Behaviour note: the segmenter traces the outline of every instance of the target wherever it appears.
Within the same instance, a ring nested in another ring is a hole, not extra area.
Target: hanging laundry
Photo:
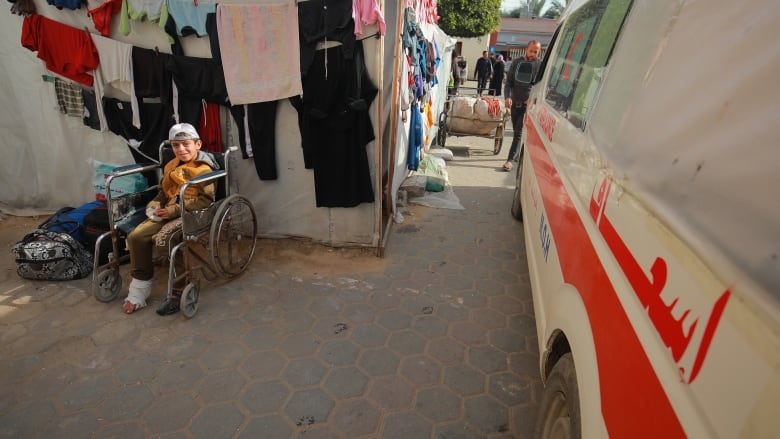
[[[54,78],[55,87],[55,91],[60,111],[60,113],[70,116],[77,117],[83,117],[84,111],[84,102],[80,87],[68,81],[63,80],[59,78]]]
[[[298,16],[295,3],[289,2],[282,4],[257,4],[251,5],[219,4],[217,8],[217,25],[222,62],[230,102],[234,105],[281,100],[302,93],[300,70],[298,27]]]
[[[355,43],[355,25],[352,19],[352,6],[349,2],[342,0],[307,0],[298,5],[299,34],[300,46],[300,74],[306,76],[311,66],[316,49],[317,43],[324,41],[335,41],[341,43],[342,47],[341,54],[347,59],[352,59]]]
[[[114,15],[118,14],[121,10],[122,6],[122,0],[87,0],[87,8],[88,14],[92,19],[95,29],[99,31],[101,35],[105,37],[109,36],[110,32],[111,21]]]
[[[84,29],[79,29],[63,24],[40,15],[33,15],[24,18],[22,26],[21,41],[22,46],[37,53],[37,57],[44,61],[47,69],[86,86],[93,86],[94,77],[88,72],[95,70],[99,63],[98,52],[89,35]]]
[[[133,81],[132,56],[132,45],[91,33],[92,40],[96,47],[101,61],[94,73],[94,87],[97,101],[101,101],[105,93],[107,87],[117,90],[128,96],[130,100],[134,126],[140,129],[140,118],[138,102],[135,92]],[[101,122],[101,130],[104,131],[108,129],[101,106],[98,110],[98,116]]]
[[[121,34],[126,36],[130,34],[132,28],[130,21],[145,21],[157,23],[163,30],[168,17],[167,1],[163,0],[123,0],[120,15],[120,19],[119,30]]]
[[[168,12],[170,17],[174,19],[177,35],[184,36],[194,34],[200,37],[208,35],[206,24],[207,15],[216,12],[217,3],[208,3],[189,0],[167,0]]]
[[[418,169],[420,161],[423,139],[422,114],[417,102],[413,102],[411,108],[411,116],[409,137],[407,161],[407,169],[414,171]]]
[[[370,203],[375,201],[367,150],[367,145],[375,139],[369,109],[379,90],[368,75],[364,62],[362,42],[358,40],[354,47],[354,55],[352,60],[345,59],[342,46],[316,52],[310,71],[305,80],[303,98],[303,128],[301,133],[304,148],[313,159],[316,207],[354,207],[361,203]],[[328,73],[324,72],[327,58]]]
[[[384,35],[386,27],[385,21],[377,0],[353,0],[353,7],[352,16],[355,26],[355,35],[363,35],[362,25],[369,25],[378,24],[380,35]]]

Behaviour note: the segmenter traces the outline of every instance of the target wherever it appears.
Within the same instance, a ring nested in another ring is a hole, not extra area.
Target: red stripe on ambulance
[[[527,131],[526,148],[536,175],[551,232],[555,241],[564,281],[574,286],[580,294],[587,311],[593,334],[599,374],[602,412],[609,436],[615,438],[668,438],[686,437],[684,430],[625,312],[567,191],[534,124],[529,122],[525,127]]]

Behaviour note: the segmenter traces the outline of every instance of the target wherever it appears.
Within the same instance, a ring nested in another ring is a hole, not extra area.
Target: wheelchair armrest
[[[216,170],[195,177],[187,181],[183,186],[181,192],[182,200],[185,189],[190,185],[196,184],[200,184],[213,181],[223,177],[228,173],[224,170]]]
[[[111,172],[111,176],[116,178],[128,175],[145,172],[152,170],[158,169],[161,165],[154,163],[148,163],[146,164],[134,164],[118,167],[117,167]]]

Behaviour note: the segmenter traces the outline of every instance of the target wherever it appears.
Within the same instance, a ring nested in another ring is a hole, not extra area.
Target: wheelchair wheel
[[[110,269],[105,269],[98,274],[96,278],[96,283],[94,287],[94,295],[96,299],[102,302],[110,302],[116,299],[122,287],[122,280],[118,271]]]
[[[197,313],[199,293],[197,286],[193,283],[189,283],[182,292],[180,300],[180,310],[185,317],[192,318]]]
[[[230,196],[221,203],[216,212],[210,233],[211,257],[212,267],[224,276],[229,277],[241,274],[248,266],[252,258],[255,249],[257,232],[256,217],[253,206],[247,198],[241,195],[235,194]]]

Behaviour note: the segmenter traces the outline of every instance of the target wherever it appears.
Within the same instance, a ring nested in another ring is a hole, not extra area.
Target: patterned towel
[[[219,4],[217,8],[217,29],[228,96],[232,105],[246,104],[279,100],[302,93],[300,66],[297,6],[293,1],[282,4],[255,4],[251,5]]]

